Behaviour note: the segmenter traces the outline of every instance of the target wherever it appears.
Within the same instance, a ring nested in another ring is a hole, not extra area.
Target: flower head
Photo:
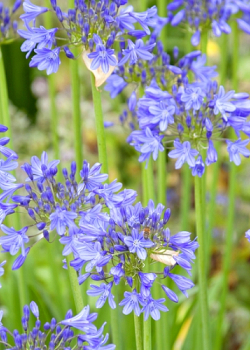
[[[64,52],[69,59],[76,59],[70,50],[70,46],[81,47],[84,52],[83,57],[86,67],[94,73],[96,80],[96,86],[100,86],[109,76],[118,62],[114,44],[116,40],[125,44],[124,37],[127,36],[128,48],[124,50],[125,60],[129,59],[133,62],[139,57],[149,60],[154,56],[149,52],[154,45],[148,46],[144,46],[140,38],[151,33],[149,27],[154,28],[158,19],[156,6],[142,13],[133,12],[133,6],[123,7],[128,1],[113,1],[109,0],[96,3],[92,1],[88,5],[83,1],[79,3],[76,2],[74,8],[64,12],[56,2],[52,2],[52,9],[51,9],[58,21],[58,28],[29,28],[29,22],[34,21],[39,16],[50,9],[34,5],[28,0],[24,0],[24,9],[25,13],[20,16],[23,21],[28,31],[19,31],[19,34],[27,40],[22,46],[21,51],[28,52],[27,58],[34,48],[37,55],[31,61],[31,67],[37,67],[41,70],[47,69],[47,74],[56,73],[60,63],[59,52]],[[63,40],[67,42],[62,46],[60,40],[54,38],[54,34],[59,27],[65,33]],[[140,24],[142,30],[135,29],[136,22]],[[133,38],[139,39],[133,44]]]
[[[78,315],[73,316],[72,311],[69,309],[65,316],[65,319],[57,323],[54,317],[50,322],[42,324],[39,318],[39,309],[37,304],[33,301],[32,301],[29,306],[24,304],[21,322],[22,331],[20,332],[16,330],[9,330],[3,326],[2,319],[3,315],[3,311],[0,311],[0,323],[1,339],[3,343],[8,343],[8,349],[14,349],[18,348],[23,349],[27,347],[34,347],[34,343],[38,349],[44,347],[62,349],[70,349],[80,345],[81,349],[97,350],[99,349],[114,350],[116,346],[112,344],[104,346],[108,340],[108,334],[104,336],[103,334],[105,322],[98,331],[93,323],[97,317],[97,313],[90,313],[90,307],[87,305]],[[34,328],[30,325],[33,315],[36,319]]]

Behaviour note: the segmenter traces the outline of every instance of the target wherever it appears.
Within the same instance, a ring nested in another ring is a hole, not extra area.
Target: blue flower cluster
[[[3,2],[1,0],[0,3],[0,44],[4,42],[5,44],[9,41],[12,41],[15,37],[17,33],[18,24],[16,20],[13,17],[18,9],[19,9],[22,3],[22,0],[16,0],[12,8],[11,9],[8,7],[4,6]]]
[[[191,262],[195,257],[194,253],[198,246],[197,240],[191,241],[189,232],[180,232],[171,236],[170,231],[166,226],[170,217],[170,210],[159,203],[156,208],[151,199],[144,209],[140,203],[134,204],[137,195],[136,191],[125,189],[121,191],[122,184],[115,181],[109,184],[105,182],[109,176],[101,173],[101,163],[90,167],[86,160],[80,172],[80,181],[76,182],[76,163],[72,161],[70,173],[63,168],[64,184],[56,180],[58,160],[48,162],[47,154],[43,152],[41,160],[35,156],[31,158],[31,164],[25,163],[20,167],[27,173],[26,185],[20,185],[3,193],[1,197],[8,195],[8,200],[12,199],[16,204],[9,204],[1,218],[1,223],[6,215],[12,213],[17,206],[21,210],[25,210],[34,223],[19,230],[2,224],[1,229],[6,235],[0,237],[0,244],[5,252],[16,255],[21,249],[21,253],[14,262],[12,270],[20,268],[25,261],[33,244],[44,238],[49,241],[53,241],[55,236],[54,229],[60,238],[59,242],[64,245],[63,256],[73,253],[74,257],[70,264],[78,273],[79,285],[89,278],[100,283],[99,285],[91,285],[91,289],[87,293],[92,296],[99,296],[96,306],[101,308],[107,299],[111,308],[115,308],[116,304],[112,292],[112,288],[123,280],[133,290],[125,292],[125,299],[119,304],[125,307],[122,311],[126,314],[133,311],[138,315],[143,312],[146,320],[150,314],[157,321],[160,317],[159,310],[168,311],[163,304],[165,299],[154,300],[152,295],[154,283],[160,283],[164,292],[174,302],[178,301],[177,295],[165,285],[166,278],[171,278],[186,296],[186,291],[194,286],[192,281],[183,276],[175,275],[171,271],[178,264],[191,275]],[[151,264],[156,261],[161,262],[163,267],[158,271],[153,272],[145,268],[146,260]],[[5,172],[5,176],[0,184],[12,185],[13,176]],[[20,187],[24,187],[27,195],[17,195],[12,192]],[[12,170],[11,166],[6,170]]]
[[[22,52],[27,52],[27,58],[34,48],[36,55],[31,59],[30,66],[36,67],[40,70],[47,70],[47,74],[56,73],[60,64],[60,52],[63,50],[68,58],[73,59],[74,57],[68,46],[81,47],[83,52],[83,58],[88,68],[94,72],[101,69],[102,73],[110,75],[117,64],[117,60],[114,48],[114,41],[120,41],[125,42],[124,36],[132,38],[140,38],[151,33],[149,27],[155,27],[159,19],[156,6],[141,13],[134,12],[133,7],[129,6],[125,8],[122,6],[127,4],[127,0],[112,0],[90,1],[86,2],[83,0],[75,1],[75,7],[64,13],[58,4],[56,0],[51,0],[52,9],[60,22],[60,27],[47,29],[41,26],[40,28],[30,27],[29,23],[33,21],[41,14],[50,10],[44,7],[40,7],[33,4],[29,0],[25,0],[23,4],[25,13],[20,17],[24,22],[27,29],[18,31],[19,35],[26,39],[21,48]],[[129,48],[126,56],[133,60],[136,53],[140,55],[141,46],[139,47],[127,38]],[[141,24],[142,30],[135,29],[135,24]],[[61,39],[54,36],[62,33],[65,35]],[[151,48],[143,48],[145,52]],[[60,43],[66,42],[64,45]]]
[[[89,278],[95,281],[103,281],[98,285],[91,284],[87,294],[91,296],[99,296],[95,306],[100,309],[107,300],[111,308],[116,308],[116,304],[111,290],[123,280],[130,290],[124,293],[124,299],[118,304],[123,307],[123,313],[127,315],[133,311],[138,316],[143,312],[145,321],[150,315],[154,320],[160,320],[160,311],[169,311],[164,304],[165,298],[153,299],[153,285],[160,284],[167,297],[174,302],[178,302],[178,298],[175,292],[166,287],[166,279],[169,278],[173,280],[180,291],[188,296],[186,291],[194,286],[193,282],[188,278],[172,273],[173,268],[177,265],[182,266],[191,276],[191,262],[195,257],[194,253],[198,246],[197,240],[191,241],[189,232],[185,231],[172,235],[166,225],[172,213],[161,204],[156,207],[151,199],[145,209],[140,203],[111,208],[109,221],[103,222],[94,218],[86,222],[80,222],[80,229],[82,233],[76,237],[72,232],[70,236],[62,237],[60,241],[65,245],[63,255],[73,252],[75,259],[70,263],[79,274],[79,284]],[[153,267],[156,261],[161,263],[159,269]]]
[[[108,342],[108,334],[104,337],[103,333],[105,322],[99,330],[92,324],[97,319],[97,313],[89,313],[90,309],[89,306],[84,307],[82,311],[77,315],[73,317],[72,311],[70,309],[66,314],[64,321],[57,322],[55,318],[52,318],[51,322],[47,322],[42,326],[39,316],[39,309],[36,303],[33,300],[28,307],[26,304],[23,308],[23,315],[21,321],[23,331],[21,334],[18,330],[10,331],[2,324],[3,311],[0,311],[0,335],[1,343],[5,349],[18,349],[23,350],[28,348],[40,350],[45,349],[53,350],[54,349],[75,349],[75,348],[83,350],[114,350],[116,346],[112,344],[108,345],[104,345]],[[35,316],[36,319],[34,328],[29,328],[30,316],[30,312]],[[73,329],[78,330],[76,335]],[[10,345],[12,341],[14,344]]]
[[[204,67],[206,60],[199,61],[196,65],[191,63],[194,61],[201,55],[200,51],[195,51],[188,54],[178,60],[179,51],[177,47],[174,48],[173,53],[175,63],[171,65],[171,59],[169,54],[164,51],[162,42],[153,33],[145,45],[141,40],[137,40],[134,50],[134,56],[132,56],[137,58],[129,61],[128,53],[129,49],[122,49],[118,55],[119,61],[118,66],[107,80],[105,87],[105,90],[110,92],[110,96],[114,98],[123,91],[126,86],[130,85],[134,85],[134,90],[140,95],[143,88],[143,92],[146,86],[150,85],[153,79],[162,89],[168,88],[178,79],[180,75],[186,76],[190,72],[198,78],[205,75],[210,77],[214,77],[218,74],[215,71],[215,67]],[[134,97],[131,97],[129,109],[132,113],[136,103]]]
[[[26,163],[21,166],[28,176],[26,185],[15,185],[14,190],[24,186],[28,195],[13,195],[12,185],[9,196],[16,204],[9,204],[13,213],[13,208],[17,207],[25,209],[29,216],[34,222],[40,233],[48,240],[50,240],[50,232],[56,229],[58,235],[63,236],[69,229],[74,231],[77,227],[75,221],[83,220],[82,217],[97,217],[105,221],[108,214],[101,213],[103,207],[107,207],[111,208],[123,204],[130,204],[136,199],[136,192],[132,190],[124,190],[114,194],[121,189],[122,184],[114,181],[110,184],[101,184],[107,179],[108,175],[104,174],[100,174],[101,164],[95,164],[91,169],[86,161],[83,162],[83,167],[80,173],[81,177],[80,183],[77,183],[75,178],[76,172],[76,163],[72,161],[71,168],[71,172],[69,175],[67,169],[63,169],[63,175],[65,180],[65,184],[56,181],[57,167],[59,160],[48,162],[47,153],[43,152],[41,160],[35,156],[31,158],[31,164]],[[24,262],[30,249],[27,245],[31,238],[26,235],[28,229],[33,227],[26,226],[17,231],[2,224],[1,229],[7,236],[0,237],[0,243],[5,251],[15,256],[21,248],[21,254],[14,263],[13,269],[18,269]],[[6,209],[1,218],[3,218],[9,213]]]
[[[145,90],[145,94],[137,103],[136,115],[139,125],[139,129],[132,132],[127,140],[141,153],[139,161],[147,161],[152,154],[155,161],[158,156],[158,151],[163,151],[165,147],[170,148],[170,144],[174,141],[174,150],[169,151],[169,157],[177,158],[176,169],[179,169],[186,161],[192,170],[193,175],[203,176],[205,166],[217,161],[217,153],[214,146],[214,141],[226,140],[230,160],[238,166],[241,162],[240,154],[249,158],[250,152],[246,147],[250,139],[241,140],[241,132],[250,138],[248,117],[250,113],[250,106],[249,95],[245,93],[226,92],[223,86],[218,86],[217,82],[209,79],[209,75],[205,78],[196,79],[195,83],[190,83],[187,77],[178,80],[177,84],[172,84],[172,90],[164,91],[153,81]],[[225,132],[229,127],[233,129],[238,139],[234,141],[230,140]],[[205,59],[205,54],[192,64],[194,69]]]
[[[167,6],[169,23],[173,26],[177,26],[181,23],[184,23],[187,27],[192,29],[193,33],[191,40],[192,45],[196,46],[200,43],[201,31],[212,30],[213,34],[218,37],[223,33],[229,34],[231,31],[230,25],[228,23],[232,15],[237,14],[242,11],[244,15],[250,13],[250,4],[248,0],[195,0],[174,0]],[[240,28],[248,34],[250,33],[249,21],[248,24],[243,17],[243,19],[238,18],[237,21]]]

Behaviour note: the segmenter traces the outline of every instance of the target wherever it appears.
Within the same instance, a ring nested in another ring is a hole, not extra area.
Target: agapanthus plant
[[[6,6],[5,7],[2,1],[0,3],[0,45],[5,44],[10,42],[17,37],[17,33],[18,23],[15,17],[15,15],[17,11],[20,7],[22,3],[22,0],[16,0],[13,6],[12,7]]]
[[[154,161],[158,156],[158,151],[163,152],[166,148],[170,149],[169,156],[177,159],[176,168],[180,168],[186,161],[192,170],[192,174],[201,176],[206,166],[217,161],[217,153],[213,142],[225,140],[230,159],[238,166],[241,162],[240,154],[248,158],[250,153],[246,146],[249,140],[241,140],[241,132],[250,137],[247,118],[250,113],[250,102],[246,93],[237,93],[233,91],[225,92],[224,86],[218,86],[217,82],[212,80],[217,74],[215,67],[205,66],[206,60],[206,55],[196,51],[189,53],[178,61],[178,48],[174,49],[173,55],[175,59],[174,64],[170,64],[170,56],[164,52],[162,42],[151,36],[147,45],[156,40],[157,53],[153,51],[154,56],[147,62],[139,59],[133,64],[122,63],[108,79],[105,89],[109,91],[112,97],[116,97],[128,84],[134,85],[135,89],[128,100],[128,109],[123,112],[120,119],[123,124],[128,123],[133,131],[127,140],[141,153],[139,162],[147,161],[152,154]],[[238,139],[234,141],[228,139],[227,128],[233,128]],[[174,151],[170,148],[174,141]]]
[[[168,299],[178,303],[178,296],[165,285],[168,278],[172,279],[180,290],[187,296],[187,290],[195,286],[191,280],[183,276],[171,273],[174,267],[178,264],[191,275],[191,262],[195,257],[194,253],[199,244],[195,241],[191,241],[189,232],[182,232],[172,235],[166,226],[170,217],[170,209],[165,209],[163,205],[159,203],[156,208],[152,199],[144,209],[140,203],[111,208],[109,222],[103,222],[95,217],[83,220],[79,223],[80,231],[70,230],[70,236],[62,237],[60,241],[65,245],[63,255],[73,252],[75,258],[70,264],[79,272],[79,282],[83,283],[88,277],[95,281],[102,281],[99,285],[92,284],[86,294],[92,296],[99,296],[95,306],[100,309],[107,300],[111,308],[115,308],[116,304],[112,291],[119,284],[123,281],[129,290],[124,293],[124,299],[120,301],[119,305],[123,306],[123,314],[134,312],[138,317],[143,312],[145,321],[150,316],[156,320],[160,319],[160,311],[169,311],[164,304],[165,298],[153,299],[153,285],[160,284]],[[161,261],[161,267],[157,269],[154,264]]]
[[[150,200],[147,207],[143,208],[140,203],[133,205],[137,194],[132,190],[121,190],[122,184],[115,181],[109,184],[104,182],[109,176],[100,173],[102,164],[96,164],[92,167],[84,160],[80,174],[81,181],[76,182],[76,164],[72,161],[70,173],[63,168],[64,184],[56,180],[58,160],[48,162],[47,154],[43,152],[41,160],[35,156],[31,158],[31,164],[25,163],[22,168],[28,176],[25,185],[17,185],[26,189],[26,194],[18,195],[13,193],[17,188],[8,192],[8,198],[17,203],[12,205],[11,212],[6,211],[1,220],[1,224],[5,216],[12,214],[16,206],[21,211],[25,211],[34,222],[19,230],[2,224],[1,229],[6,235],[0,237],[0,244],[5,252],[15,255],[21,253],[14,262],[12,269],[19,269],[25,261],[31,248],[40,240],[44,238],[52,243],[57,234],[60,238],[60,243],[64,245],[63,256],[73,253],[74,257],[70,264],[78,273],[78,281],[81,285],[87,278],[103,282],[99,285],[92,285],[87,294],[94,296],[100,296],[96,305],[101,308],[107,299],[111,308],[115,308],[116,304],[112,292],[112,288],[123,280],[132,290],[125,293],[125,298],[121,303],[124,307],[125,314],[135,310],[136,316],[143,312],[146,320],[150,314],[156,320],[160,318],[159,310],[168,311],[163,304],[165,298],[153,299],[151,290],[154,283],[160,283],[167,296],[173,301],[178,302],[178,296],[166,287],[166,279],[171,278],[185,295],[187,290],[193,287],[193,282],[185,277],[171,273],[174,266],[180,265],[190,274],[192,261],[195,257],[194,253],[198,245],[196,241],[190,241],[190,232],[180,232],[172,236],[166,225],[170,216],[170,209],[164,210],[164,206],[160,204],[155,208],[154,203]],[[145,270],[145,260],[152,264],[157,261],[162,263],[161,271]],[[12,184],[7,171],[3,183]],[[7,198],[3,193],[2,198]]]
[[[21,17],[27,29],[26,31],[20,30],[18,34],[26,39],[21,48],[22,52],[27,52],[27,58],[34,49],[36,54],[31,60],[30,67],[36,67],[40,70],[47,70],[47,74],[56,73],[60,64],[60,53],[63,51],[69,59],[75,58],[69,47],[80,47],[79,56],[81,54],[86,65],[94,74],[96,78],[96,85],[100,86],[112,72],[117,63],[114,41],[126,41],[132,46],[134,45],[132,40],[148,35],[150,31],[149,27],[155,27],[159,20],[156,6],[142,13],[138,13],[134,11],[132,6],[124,7],[127,3],[127,0],[116,0],[86,1],[82,0],[76,1],[73,9],[62,9],[56,0],[51,0],[52,9],[37,6],[31,3],[30,0],[24,0],[24,9],[25,13]],[[58,27],[54,28],[35,27],[30,25],[38,16],[50,10],[53,11],[58,20]],[[135,28],[135,24],[141,25],[141,30]]]
[[[23,308],[23,315],[21,320],[22,332],[16,330],[10,330],[5,327],[2,319],[3,315],[3,311],[0,311],[0,342],[4,349],[18,349],[22,350],[29,349],[76,349],[74,348],[85,350],[114,350],[116,346],[112,344],[106,345],[108,338],[108,333],[105,337],[103,334],[105,322],[99,330],[95,327],[93,323],[97,318],[98,314],[94,313],[90,314],[90,310],[89,306],[84,307],[82,311],[77,315],[75,317],[70,309],[66,314],[64,320],[57,322],[55,318],[52,318],[50,322],[47,322],[42,325],[39,317],[39,309],[36,303],[33,300],[28,307],[26,304]],[[31,319],[31,312],[36,320],[35,326],[31,327],[30,323]]]
[[[241,11],[250,13],[249,1],[239,0],[175,0],[167,5],[169,23],[173,26],[177,26],[182,24],[185,28],[193,33],[191,40],[192,45],[197,46],[200,42],[202,32],[206,32],[212,30],[213,34],[218,37],[223,33],[229,34],[232,31],[228,21],[231,19],[232,15],[239,14]],[[242,23],[241,20],[237,20],[240,28],[244,31],[248,33],[247,27]]]
[[[217,153],[214,146],[215,141],[225,141],[230,160],[238,166],[241,162],[240,154],[249,158],[250,152],[246,147],[250,139],[241,140],[241,132],[249,137],[249,122],[247,118],[250,113],[250,103],[248,93],[237,93],[233,91],[225,92],[224,86],[218,86],[216,81],[198,79],[193,83],[189,83],[188,77],[184,77],[172,85],[172,90],[164,91],[153,81],[145,90],[145,95],[138,101],[136,113],[140,130],[133,131],[128,140],[141,154],[139,160],[142,162],[149,159],[151,153],[155,161],[158,156],[158,151],[163,151],[166,147],[171,149],[171,144],[174,140],[174,150],[169,151],[169,157],[177,159],[176,166],[178,170],[186,161],[192,170],[193,174],[201,176],[206,166],[217,161]],[[234,141],[230,140],[226,132],[229,128],[233,129],[238,140]],[[206,58],[204,54],[198,61],[192,64],[199,66],[199,62]]]

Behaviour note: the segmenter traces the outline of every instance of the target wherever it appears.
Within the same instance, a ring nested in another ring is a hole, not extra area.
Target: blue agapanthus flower
[[[6,6],[4,4],[1,0],[0,5],[0,29],[1,27],[0,34],[0,44],[3,43],[5,44],[9,42],[12,42],[12,40],[18,37],[17,34],[18,23],[15,17],[16,17],[16,13],[21,6],[22,2],[22,0],[16,0],[13,6],[12,7]]]
[[[47,8],[34,5],[30,0],[24,0],[23,7],[25,13],[19,17],[23,20],[27,30],[19,30],[19,35],[26,39],[21,48],[22,51],[27,52],[27,58],[34,49],[37,54],[31,61],[31,67],[37,67],[42,70],[46,69],[48,74],[55,73],[58,69],[60,62],[59,53],[64,52],[68,58],[73,59],[75,58],[69,47],[79,47],[83,52],[83,58],[86,65],[96,76],[96,84],[102,84],[106,79],[99,76],[107,74],[106,78],[110,75],[117,64],[117,55],[114,44],[116,41],[125,43],[124,37],[127,37],[128,48],[124,50],[124,59],[135,61],[137,56],[150,60],[153,56],[149,51],[151,47],[144,47],[140,38],[150,34],[149,27],[153,28],[158,24],[158,18],[156,5],[144,12],[140,13],[135,12],[132,6],[124,7],[127,3],[127,0],[122,1],[113,1],[109,0],[105,1],[84,3],[84,1],[76,2],[74,8],[63,11],[57,1],[51,2],[52,9]],[[36,18],[49,10],[53,12],[58,21],[57,28],[31,27],[30,22],[34,22]],[[65,34],[60,42],[59,34],[63,32]],[[135,26],[138,22],[142,29],[136,29]],[[138,39],[134,45],[133,40]],[[99,83],[97,83],[97,75],[99,78]],[[57,32],[57,38],[55,38],[55,32]],[[61,45],[64,41],[66,45]]]
[[[0,337],[2,345],[9,349],[20,349],[33,348],[40,349],[45,347],[45,346],[51,349],[71,349],[77,346],[78,349],[85,350],[87,349],[92,350],[103,349],[110,350],[114,350],[116,346],[112,344],[106,345],[108,338],[108,334],[104,337],[103,333],[105,324],[98,330],[93,323],[97,318],[97,313],[90,313],[90,307],[86,305],[78,315],[74,316],[71,310],[68,310],[65,316],[65,319],[59,322],[54,318],[49,322],[41,324],[38,305],[33,300],[28,307],[26,304],[23,308],[23,313],[21,323],[22,331],[7,329],[2,322],[3,311],[0,311]],[[31,319],[34,318],[33,324],[35,323],[34,327],[31,326]]]
[[[246,16],[249,14],[249,1],[247,0],[193,0],[174,0],[167,5],[168,14],[168,22],[173,26],[183,25],[191,29],[193,33],[191,40],[192,45],[195,46],[199,45],[202,31],[210,29],[215,36],[219,37],[224,33],[228,34],[231,32],[231,28],[229,24],[229,21],[233,15],[243,13],[244,15],[243,19],[239,18],[237,20],[240,29],[249,34],[250,32],[249,28],[249,23]]]
[[[154,284],[160,282],[166,295],[177,303],[178,298],[172,290],[165,291],[164,279],[167,275],[163,267],[169,267],[169,277],[173,279],[177,276],[176,281],[178,289],[183,278],[182,292],[186,293],[186,291],[194,286],[193,282],[184,276],[172,275],[170,271],[177,265],[182,266],[190,275],[191,271],[191,263],[195,257],[194,253],[198,246],[196,240],[191,241],[189,232],[180,232],[175,235],[171,235],[169,229],[165,227],[170,217],[170,209],[165,210],[164,206],[159,203],[156,208],[153,201],[149,201],[148,206],[143,208],[140,202],[134,205],[122,205],[118,208],[113,208],[110,213],[110,218],[100,232],[96,220],[89,224],[81,223],[80,227],[82,234],[77,236],[78,243],[72,251],[75,258],[70,264],[79,274],[79,282],[83,283],[90,278],[94,281],[103,281],[100,285],[90,284],[91,289],[87,291],[88,296],[98,297],[96,308],[102,307],[107,301],[111,308],[115,308],[116,304],[112,290],[123,281],[130,287],[132,291],[126,291],[123,299],[119,303],[126,315],[134,311],[138,317],[143,312],[145,320],[150,316],[156,320],[160,319],[160,311],[167,311],[163,298],[156,300],[152,297],[151,290]],[[146,259],[150,263],[157,261],[162,263],[163,273],[146,272],[144,266]]]
[[[91,167],[85,160],[80,171],[80,182],[76,180],[77,167],[75,162],[71,162],[70,171],[64,168],[62,172],[64,181],[57,181],[57,170],[58,160],[49,162],[47,155],[44,151],[41,160],[35,156],[31,158],[31,164],[25,163],[22,168],[28,176],[24,186],[27,195],[10,194],[10,197],[15,204],[1,203],[0,208],[5,214],[11,215],[17,207],[25,211],[34,224],[24,227],[18,231],[3,224],[0,227],[5,234],[0,239],[0,244],[5,252],[15,255],[21,250],[21,254],[15,259],[12,269],[16,270],[22,266],[26,260],[32,246],[34,228],[38,229],[34,234],[36,240],[44,238],[50,242],[55,240],[55,233],[60,237],[59,242],[64,246],[63,257],[73,253],[73,259],[69,264],[77,271],[79,284],[84,283],[88,278],[99,283],[91,284],[87,294],[93,297],[98,297],[96,307],[101,308],[107,301],[112,309],[119,303],[123,308],[125,315],[133,311],[138,315],[143,313],[146,320],[150,316],[156,320],[160,318],[160,311],[168,311],[163,304],[165,298],[153,299],[151,291],[154,283],[159,283],[164,287],[166,277],[175,279],[178,288],[183,292],[193,287],[193,282],[181,275],[172,275],[170,271],[178,265],[191,275],[192,263],[195,258],[194,253],[198,246],[198,242],[190,240],[190,233],[185,231],[172,235],[166,226],[170,217],[170,209],[166,209],[162,204],[155,205],[151,199],[145,208],[140,203],[134,204],[137,195],[135,191],[127,189],[122,189],[122,184],[115,180],[111,183],[104,183],[107,179],[107,175],[101,173],[101,164],[98,163]],[[125,300],[115,300],[113,290],[118,284],[125,283],[132,290],[125,292]],[[64,326],[70,325],[82,330],[85,326],[86,321],[81,315],[69,321],[63,321]],[[145,261],[152,265],[155,261],[162,263],[162,272],[145,271]],[[170,299],[175,292],[171,290],[167,291],[162,287],[164,292]],[[8,164],[2,163],[1,171],[11,169]],[[12,184],[13,179],[6,176],[6,185]],[[105,342],[102,337],[97,343],[104,346]],[[31,312],[39,312],[32,303]],[[170,267],[167,275],[164,266]],[[183,286],[179,287],[182,282]]]
[[[204,67],[205,54],[196,59],[192,59],[189,63],[189,73],[187,78],[187,70],[183,69],[181,74],[174,79],[165,79],[168,83],[164,86],[158,79],[153,79],[150,84],[146,86],[144,95],[140,98],[131,95],[128,104],[128,110],[122,120],[124,124],[126,120],[133,123],[132,132],[127,140],[140,153],[139,162],[148,162],[151,155],[155,161],[159,152],[169,148],[169,157],[177,159],[175,167],[179,169],[186,162],[191,169],[193,176],[200,176],[204,173],[205,167],[217,161],[217,152],[214,146],[215,141],[225,139],[230,160],[239,165],[243,156],[248,158],[250,154],[246,147],[249,142],[250,132],[250,125],[248,119],[250,112],[250,104],[249,95],[245,93],[236,93],[232,90],[227,93],[224,88],[211,79],[216,75],[214,69]],[[226,132],[230,128],[234,130],[237,140],[228,139],[228,133]],[[194,76],[194,82],[188,82],[192,71]],[[248,138],[242,142],[240,134],[245,134]],[[180,63],[185,66],[185,60]]]

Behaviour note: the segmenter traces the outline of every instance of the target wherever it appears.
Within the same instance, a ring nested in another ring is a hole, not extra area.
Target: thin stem
[[[185,165],[181,168],[181,218],[181,229],[184,230],[188,230],[188,225],[190,212],[191,198],[192,175],[189,167],[187,164],[183,164]],[[186,52],[188,53],[192,51],[191,38],[191,33],[187,31],[186,35]],[[188,76],[191,82],[192,77],[189,73],[189,76]]]
[[[199,297],[201,317],[201,328],[203,344],[203,350],[210,350],[209,341],[209,328],[208,305],[207,289],[206,266],[205,245],[204,214],[203,208],[204,206],[204,201],[203,180],[197,176],[195,176],[195,203],[196,225],[196,231],[198,238],[199,245],[198,254],[198,266],[199,288]]]
[[[150,157],[146,171],[146,177],[147,195],[148,195],[147,202],[151,199],[154,200],[155,198],[154,182],[153,165],[153,161],[152,157]]]
[[[97,89],[95,85],[95,79],[94,75],[90,72],[91,76],[92,92],[94,106],[96,127],[97,137],[98,150],[99,158],[100,163],[102,163],[102,172],[104,173],[108,173],[108,167],[107,154],[105,138],[105,133],[102,108],[101,95],[99,91]]]
[[[228,290],[228,282],[230,267],[233,241],[233,237],[235,214],[235,198],[236,180],[237,172],[235,164],[232,162],[230,163],[229,182],[229,199],[228,214],[226,231],[225,236],[225,250],[223,255],[222,268],[222,293],[220,299],[221,303],[220,307],[220,311],[218,317],[218,321],[216,329],[217,331],[216,335],[215,350],[221,349],[223,337],[222,330],[224,317],[226,306],[226,302]],[[236,91],[238,87],[238,79],[237,75],[239,56],[238,58],[239,46],[239,33],[236,20],[232,23],[233,35],[233,67],[232,71],[233,77],[233,86]],[[234,134],[231,130],[230,138],[235,138]]]
[[[74,140],[75,156],[75,160],[77,165],[77,169],[81,169],[83,160],[82,141],[81,119],[80,96],[80,82],[78,64],[77,60],[70,60],[71,81],[72,91],[72,100],[73,104],[72,106],[73,118]],[[79,177],[79,172],[77,172],[77,176]]]
[[[59,123],[56,102],[56,91],[55,80],[55,76],[56,75],[52,74],[48,76],[49,97],[50,103],[51,128],[52,136],[52,141],[54,154],[54,158],[56,159],[60,159],[60,149],[59,145],[58,128]],[[48,13],[45,17],[45,24],[47,28],[52,28],[53,26],[52,20],[51,13]],[[50,0],[46,0],[45,4],[46,8],[51,6]],[[59,164],[58,166],[59,174],[61,174],[61,165]]]
[[[168,1],[166,0],[157,0],[158,15],[161,17],[166,17],[167,11],[166,6]],[[167,25],[165,25],[162,29],[161,33],[160,38],[163,44],[163,47],[166,48],[167,44]]]
[[[136,350],[143,350],[143,346],[142,329],[141,321],[140,317],[136,316],[135,312],[134,314],[134,322],[135,332],[136,346]]]
[[[204,55],[204,53],[207,54],[207,50],[208,38],[208,32],[207,30],[203,30],[201,34],[201,50]]]
[[[207,260],[208,272],[210,268],[210,258],[209,260],[210,255],[212,239],[212,234],[214,226],[216,214],[216,201],[218,181],[219,173],[221,162],[219,147],[219,142],[216,142],[215,147],[217,151],[218,158],[216,163],[212,165],[213,169],[212,174],[212,182],[210,192],[210,200],[208,212],[209,213],[208,218],[208,225],[207,229],[208,245],[207,249],[208,253],[208,262]],[[220,73],[220,81],[221,85],[225,85],[227,76],[228,58],[228,35],[223,34],[221,38],[221,50]]]
[[[163,152],[159,152],[157,163],[158,177],[158,203],[163,203],[161,204],[166,205],[167,200],[166,195],[167,188],[166,179],[167,175],[166,168],[166,153],[165,151]]]
[[[148,199],[149,195],[148,197],[147,184],[147,179],[146,174],[145,163],[141,163],[141,168],[142,184],[142,202],[145,207],[147,204]]]
[[[181,202],[181,230],[187,230],[188,228],[189,217],[190,213],[191,195],[191,183],[192,185],[191,176],[191,171],[188,165],[189,164],[184,164],[181,174],[182,178],[181,189],[182,189]]]
[[[151,156],[148,162],[147,170],[146,168],[145,170],[145,176],[146,192],[147,196],[145,196],[146,202],[147,204],[150,199],[154,200],[155,193],[154,189],[154,185],[153,164],[153,160]],[[144,322],[144,350],[151,350],[151,317],[150,317],[145,321]],[[145,263],[145,271],[149,272],[149,265],[148,258]]]
[[[144,350],[151,350],[151,318],[150,314],[148,318],[145,322],[144,320],[144,332],[143,336],[144,340]],[[149,270],[149,265],[148,258],[145,263],[145,271],[148,272]]]
[[[110,316],[111,325],[112,333],[112,342],[116,345],[117,349],[121,349],[121,339],[119,325],[119,309],[117,306],[115,309],[111,309]],[[115,298],[115,300],[119,300],[118,286],[114,286],[113,290],[113,294]]]
[[[0,47],[0,87],[1,85],[0,92],[0,96],[2,121],[4,125],[8,127],[8,131],[5,134],[6,137],[7,135],[10,139],[8,146],[12,149],[13,145],[12,137],[11,120],[9,110],[8,92],[6,78],[3,56],[1,46]]]
[[[70,280],[71,288],[77,313],[80,313],[82,310],[84,306],[84,304],[80,287],[79,285],[76,271],[70,266],[70,262],[73,258],[73,254],[72,253],[66,257],[68,269],[69,276]]]

